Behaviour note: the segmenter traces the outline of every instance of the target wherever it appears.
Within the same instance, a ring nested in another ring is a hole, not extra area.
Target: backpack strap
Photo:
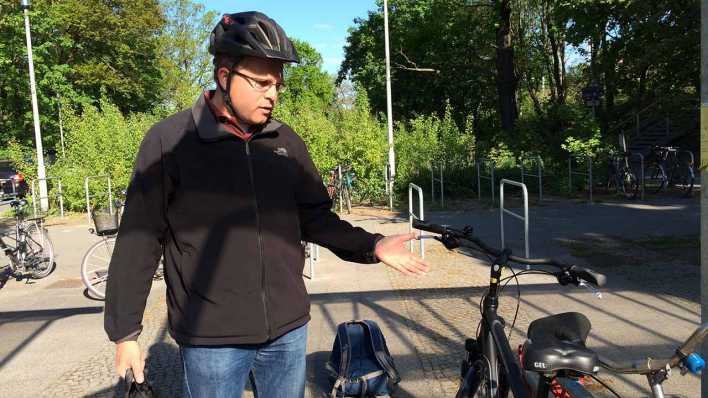
[[[379,363],[383,368],[393,383],[396,384],[400,381],[400,377],[396,369],[392,358],[387,348],[384,337],[379,327],[374,321],[368,320],[364,320],[360,322],[366,327],[371,339],[373,351]]]
[[[342,396],[344,396],[344,389],[350,364],[351,352],[351,345],[347,329],[347,325],[354,322],[343,322],[338,325],[337,332],[337,337],[340,349],[340,361],[338,374],[331,393],[331,397],[337,397],[337,392],[341,387],[342,391]]]

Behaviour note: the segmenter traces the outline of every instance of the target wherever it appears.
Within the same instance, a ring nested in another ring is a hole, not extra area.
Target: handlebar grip
[[[439,225],[435,224],[426,223],[426,222],[422,220],[414,219],[412,224],[413,228],[421,230],[428,232],[439,234],[443,234],[445,232],[445,228]]]
[[[583,267],[573,266],[572,269],[573,274],[582,279],[599,287],[606,285],[607,278],[605,275],[589,269]]]

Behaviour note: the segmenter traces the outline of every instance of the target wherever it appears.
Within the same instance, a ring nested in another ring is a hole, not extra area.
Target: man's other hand
[[[410,252],[406,245],[411,240],[417,239],[414,232],[409,234],[401,234],[388,236],[378,241],[375,250],[375,255],[380,261],[402,273],[408,275],[424,275],[429,271],[429,266],[425,261],[415,254]]]

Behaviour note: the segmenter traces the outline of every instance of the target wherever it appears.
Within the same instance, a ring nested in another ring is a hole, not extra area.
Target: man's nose
[[[275,85],[270,85],[266,91],[265,94],[265,98],[266,98],[274,102],[277,98],[278,97],[278,93],[277,86]]]

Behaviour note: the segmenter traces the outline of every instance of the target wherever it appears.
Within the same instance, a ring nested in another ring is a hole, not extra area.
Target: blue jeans
[[[205,346],[179,346],[184,370],[184,395],[188,398],[241,398],[243,391],[250,372],[255,382],[254,389],[255,396],[261,398],[295,398],[304,396],[306,368],[307,325],[303,325],[270,342],[254,345],[240,345],[211,347]]]

